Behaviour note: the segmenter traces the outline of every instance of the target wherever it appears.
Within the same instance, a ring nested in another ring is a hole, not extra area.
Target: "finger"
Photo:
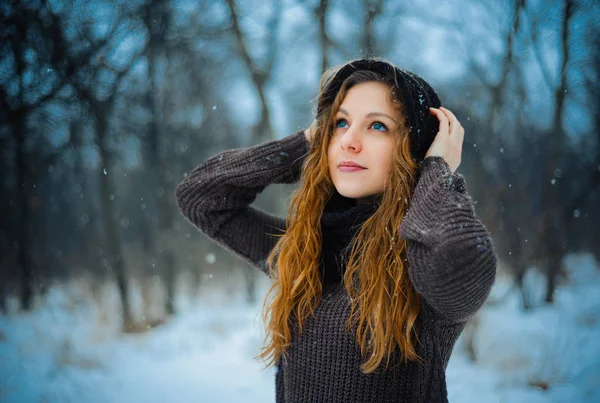
[[[454,114],[449,110],[448,109],[441,106],[440,107],[439,109],[445,113],[449,118],[451,120],[458,120]]]
[[[456,128],[458,121],[454,114],[450,111],[444,107],[440,107],[440,109],[447,117],[449,122],[450,130],[450,134],[455,134],[456,132]]]
[[[435,108],[430,108],[430,111],[437,117],[440,122],[439,127],[439,132],[442,132],[446,134],[449,134],[449,124],[447,116],[441,111]]]
[[[443,108],[443,112],[445,112],[449,119],[450,123],[450,136],[454,141],[457,147],[461,147],[464,139],[464,129],[456,117],[452,112],[445,108]]]

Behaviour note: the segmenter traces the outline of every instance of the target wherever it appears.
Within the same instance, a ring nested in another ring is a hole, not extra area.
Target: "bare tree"
[[[563,122],[565,107],[565,96],[568,84],[567,80],[569,56],[569,36],[571,21],[573,14],[573,4],[572,0],[566,0],[560,28],[561,46],[561,60],[559,68],[559,81],[554,90],[554,106],[550,137],[546,140],[551,146],[543,169],[544,175],[542,184],[543,204],[543,224],[544,238],[542,252],[546,260],[545,264],[546,268],[547,284],[545,301],[549,303],[553,302],[557,276],[560,272],[562,259],[566,253],[566,244],[565,233],[566,227],[561,209],[559,186],[555,186],[556,179],[560,179],[560,169],[565,170],[564,165],[565,161],[564,152],[566,143]]]
[[[169,9],[164,1],[152,1],[144,9],[144,21],[149,33],[149,38],[145,53],[148,63],[148,80],[147,103],[151,112],[149,128],[147,135],[148,145],[148,151],[147,155],[149,166],[148,174],[152,177],[151,182],[156,189],[153,193],[156,198],[158,225],[156,240],[153,244],[153,253],[158,263],[160,276],[165,285],[166,291],[165,309],[168,314],[174,314],[175,280],[175,260],[170,239],[172,235],[173,213],[174,207],[169,201],[170,190],[172,186],[169,166],[164,156],[166,152],[161,156],[161,144],[160,139],[165,135],[164,126],[163,95],[165,91],[163,87],[165,79],[164,73],[168,68],[169,59],[167,54],[165,34],[169,21]],[[162,65],[162,72],[156,67]],[[162,147],[166,147],[168,143],[163,143]]]
[[[99,163],[100,169],[96,171],[98,175],[100,211],[103,218],[102,223],[102,230],[104,241],[104,247],[102,253],[105,266],[115,275],[122,307],[123,319],[123,331],[130,331],[137,329],[133,318],[129,301],[129,290],[128,279],[116,222],[117,216],[114,200],[117,194],[115,184],[111,170],[114,165],[109,136],[111,119],[114,112],[115,101],[120,94],[119,87],[128,74],[143,50],[143,48],[130,56],[128,61],[124,66],[114,67],[108,60],[106,56],[98,58],[99,60],[87,74],[82,74],[78,80],[73,80],[81,100],[87,108],[94,126],[94,140],[99,153]],[[121,27],[120,32],[129,35],[128,30],[135,28],[134,20],[120,17],[112,23]],[[107,82],[97,76],[108,71],[115,78]],[[94,84],[102,82],[101,92]],[[123,40],[122,37],[115,40]]]
[[[15,162],[14,169],[16,179],[15,222],[14,244],[17,248],[17,260],[21,275],[21,304],[24,309],[30,309],[34,292],[35,272],[32,249],[32,237],[30,231],[32,213],[31,209],[30,190],[35,184],[32,177],[33,164],[45,166],[50,160],[44,162],[31,158],[26,145],[28,134],[27,122],[32,113],[51,100],[70,82],[78,70],[88,65],[90,61],[112,36],[115,32],[111,29],[103,39],[92,43],[85,50],[74,53],[66,52],[70,44],[64,33],[64,26],[60,17],[53,14],[51,8],[44,2],[37,9],[26,3],[16,2],[12,4],[2,31],[2,42],[5,47],[4,57],[13,57],[15,65],[14,75],[0,87],[0,109],[11,112],[2,116],[3,124],[8,126],[14,149]],[[28,49],[35,49],[41,55],[47,53],[44,49],[52,49],[48,58],[33,65],[24,53]],[[35,72],[36,80],[31,84],[24,81],[25,69],[29,67]],[[11,83],[16,83],[18,90],[15,96],[7,89]],[[55,150],[46,156],[52,159],[61,153],[61,150]]]
[[[361,46],[364,56],[377,56],[381,54],[378,41],[375,32],[375,22],[382,14],[383,10],[384,0],[363,0],[363,5],[366,10],[365,15],[363,36],[362,37],[362,46]]]
[[[277,44],[277,33],[281,15],[281,4],[277,0],[273,4],[273,14],[270,20],[267,24],[268,30],[268,41],[267,46],[268,52],[264,60],[260,63],[255,62],[249,52],[245,37],[240,24],[240,16],[237,10],[234,0],[226,0],[227,5],[230,13],[233,33],[236,41],[236,48],[237,52],[245,64],[260,101],[261,110],[259,123],[251,129],[251,143],[254,144],[260,143],[274,138],[269,109],[266,94],[266,86],[272,73],[278,49]]]
[[[226,0],[232,23],[232,30],[236,43],[236,51],[244,63],[249,73],[251,81],[257,93],[260,103],[260,115],[259,122],[251,128],[251,144],[258,144],[275,138],[271,120],[271,114],[266,95],[266,87],[273,71],[278,50],[277,37],[281,14],[281,4],[277,1],[273,2],[273,9],[271,18],[266,24],[268,29],[267,38],[267,54],[262,62],[256,62],[250,54],[246,39],[240,24],[240,15],[233,0]],[[245,271],[247,298],[252,304],[256,299],[256,277],[258,273],[254,270],[247,267]],[[272,198],[267,198],[263,203],[263,208],[274,211],[277,201]]]

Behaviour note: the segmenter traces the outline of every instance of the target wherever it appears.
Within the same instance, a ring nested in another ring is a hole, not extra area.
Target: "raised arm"
[[[177,207],[190,223],[219,244],[263,272],[267,272],[266,259],[279,238],[274,235],[281,235],[285,229],[285,219],[261,210],[250,205],[264,188],[270,184],[281,183],[294,183],[299,179],[302,163],[308,149],[308,144],[303,130],[279,140],[270,141],[252,147],[228,150],[210,158],[192,170],[176,188]]]
[[[444,159],[438,156],[430,156],[423,161],[423,169],[406,216],[400,226],[400,235],[408,241],[409,274],[415,288],[433,308],[449,320],[455,322],[465,321],[472,317],[483,304],[488,296],[495,279],[497,258],[490,235],[475,213],[471,197],[467,191],[464,177],[460,174],[452,171]]]

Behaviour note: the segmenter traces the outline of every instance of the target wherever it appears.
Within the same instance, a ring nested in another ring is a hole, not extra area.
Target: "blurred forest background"
[[[569,252],[590,251],[599,262],[600,132],[600,3],[589,0],[523,0],[499,1],[463,0],[459,2],[369,0],[173,1],[31,1],[3,2],[0,6],[0,187],[0,312],[32,309],[53,285],[77,278],[89,285],[90,297],[97,297],[105,286],[119,287],[123,331],[136,332],[158,325],[177,312],[177,293],[201,294],[214,284],[235,282],[252,303],[256,298],[257,273],[194,229],[177,211],[173,189],[189,170],[218,152],[286,136],[311,124],[320,75],[327,68],[361,56],[380,56],[420,75],[433,85],[445,106],[454,111],[466,130],[461,168],[480,217],[492,233],[502,266],[521,290],[523,310],[552,303],[555,288],[564,278],[563,259]],[[257,199],[257,206],[284,215],[291,186],[271,186]],[[535,299],[523,281],[528,270],[538,270],[547,277],[546,294]],[[140,303],[132,304],[133,295],[141,296]]]

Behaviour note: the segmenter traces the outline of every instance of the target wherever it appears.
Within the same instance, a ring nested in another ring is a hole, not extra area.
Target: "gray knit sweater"
[[[307,319],[302,334],[295,332],[285,360],[281,360],[276,375],[276,402],[321,402],[336,403],[399,402],[447,402],[445,370],[455,343],[466,323],[484,303],[494,282],[497,258],[490,235],[476,215],[462,175],[452,171],[442,157],[434,156],[426,159],[406,216],[400,226],[400,235],[408,241],[409,276],[420,297],[419,340],[416,350],[425,363],[410,362],[369,374],[360,372],[362,359],[355,335],[343,330],[350,311],[349,297],[342,283],[326,289],[313,317]],[[278,239],[270,234],[278,234],[285,230],[285,220],[250,205],[266,186],[275,183],[294,183],[299,180],[301,164],[309,148],[302,130],[279,140],[271,141],[248,148],[225,151],[211,158],[191,171],[176,189],[177,204],[181,212],[193,225],[222,246],[263,272],[267,272],[266,259]]]

